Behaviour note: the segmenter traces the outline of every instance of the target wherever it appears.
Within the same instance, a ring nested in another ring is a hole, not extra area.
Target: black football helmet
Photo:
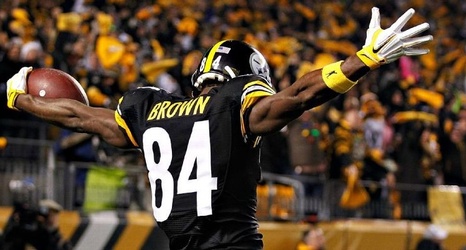
[[[205,80],[214,80],[218,82],[226,82],[236,77],[244,75],[261,75],[272,87],[270,76],[270,69],[263,55],[257,50],[248,44],[244,42],[236,40],[225,40],[217,43],[208,50],[204,55],[198,67],[192,76],[191,82],[193,87],[197,90],[201,90],[203,84]]]

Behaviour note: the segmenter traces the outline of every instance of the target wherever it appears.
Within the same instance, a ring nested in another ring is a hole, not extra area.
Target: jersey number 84
[[[206,216],[212,214],[212,191],[217,189],[217,177],[212,177],[211,168],[211,153],[209,127],[209,121],[199,121],[194,124],[190,137],[177,183],[177,194],[196,193],[197,216]],[[168,170],[172,160],[172,145],[170,136],[166,130],[160,127],[154,127],[145,131],[143,135],[143,148],[146,162],[149,173],[149,177],[153,199],[152,206],[155,219],[160,222],[165,221],[169,216],[172,209],[174,195],[174,179],[172,175]],[[160,158],[159,162],[155,162],[154,158],[153,145],[156,141],[158,143],[160,151]],[[196,179],[189,179],[190,175],[197,161]],[[157,201],[156,193],[157,185],[162,190],[161,201]],[[160,185],[155,184],[159,180]]]

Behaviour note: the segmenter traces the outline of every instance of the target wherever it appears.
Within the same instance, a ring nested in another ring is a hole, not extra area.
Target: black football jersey
[[[257,231],[258,223],[255,215],[256,209],[256,186],[260,176],[258,143],[260,138],[250,134],[247,126],[248,112],[258,99],[275,93],[275,90],[260,77],[251,75],[234,78],[227,83],[214,88],[207,94],[192,98],[176,96],[154,87],[143,87],[127,92],[121,100],[115,115],[116,120],[133,144],[142,150],[146,161],[153,199],[152,204],[154,216],[158,224],[169,237],[171,249],[262,249],[262,235]]]

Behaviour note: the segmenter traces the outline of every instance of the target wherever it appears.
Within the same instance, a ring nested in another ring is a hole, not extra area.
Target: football
[[[32,95],[47,98],[64,98],[73,99],[85,104],[89,105],[88,98],[82,86],[77,80],[67,73],[63,71],[57,69],[49,68],[38,68],[33,70],[28,74],[27,81],[27,92]]]

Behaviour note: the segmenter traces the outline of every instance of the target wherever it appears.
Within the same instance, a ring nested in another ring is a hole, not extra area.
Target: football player
[[[330,100],[352,88],[362,76],[384,64],[392,62],[404,55],[415,56],[429,53],[418,46],[433,39],[431,35],[416,36],[430,27],[426,22],[405,31],[401,30],[414,13],[413,9],[409,10],[387,29],[381,29],[379,9],[373,8],[365,45],[354,55],[306,74],[289,87],[277,93],[271,82],[268,64],[261,53],[246,43],[235,40],[226,40],[217,43],[206,52],[192,78],[192,84],[197,93],[192,98],[176,96],[154,87],[143,87],[129,91],[122,97],[116,110],[92,107],[67,99],[46,99],[26,94],[26,77],[31,68],[23,68],[8,81],[8,107],[28,112],[50,122],[76,131],[96,134],[112,145],[123,148],[138,148],[143,152],[151,185],[153,214],[158,224],[167,234],[171,249],[263,249],[263,244],[256,217],[256,183],[261,178],[259,164],[259,148],[261,136],[278,130],[308,110]]]

